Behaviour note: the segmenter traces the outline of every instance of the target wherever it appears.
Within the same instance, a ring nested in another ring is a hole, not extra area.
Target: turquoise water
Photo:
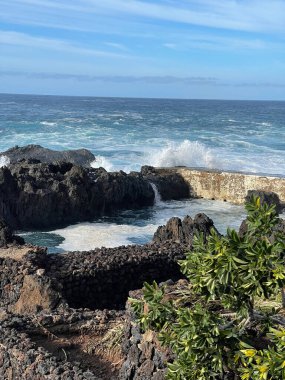
[[[285,175],[285,102],[188,100],[135,99],[41,96],[11,95],[0,95],[0,152],[16,145],[39,144],[45,147],[59,150],[83,148],[91,149],[97,160],[91,164],[95,167],[103,166],[108,170],[140,170],[141,165],[166,166],[182,165],[196,167],[203,167]],[[142,244],[150,240],[156,228],[173,216],[183,217],[187,214],[193,216],[198,212],[203,211],[211,217],[220,231],[224,232],[228,225],[237,228],[244,216],[244,208],[221,202],[188,200],[157,203],[154,207],[136,211],[125,211],[108,218],[98,219],[91,223],[83,223],[60,230],[31,233],[25,235],[26,240],[48,246],[51,252],[76,249],[82,250],[97,247],[136,243]],[[7,162],[5,157],[0,157],[0,165]]]

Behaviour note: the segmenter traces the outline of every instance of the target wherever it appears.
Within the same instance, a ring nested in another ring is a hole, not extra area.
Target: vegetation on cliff
[[[276,380],[285,379],[285,320],[282,315],[281,292],[285,284],[285,273],[284,266],[285,236],[277,232],[278,218],[274,206],[260,203],[260,198],[254,197],[245,205],[248,213],[246,231],[241,235],[229,228],[225,236],[220,236],[214,229],[206,241],[199,234],[195,239],[193,249],[184,260],[180,261],[181,270],[190,283],[187,291],[179,292],[170,297],[165,295],[163,287],[159,287],[156,282],[152,284],[144,283],[143,300],[131,299],[132,305],[142,329],[151,329],[157,331],[161,345],[170,348],[175,356],[174,362],[168,364],[167,378],[178,380],[216,380],[220,379],[265,380]]]

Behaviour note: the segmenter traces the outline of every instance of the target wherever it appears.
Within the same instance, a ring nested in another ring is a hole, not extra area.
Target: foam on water
[[[10,160],[7,156],[3,155],[1,155],[0,158],[0,167],[7,166],[10,164]]]
[[[150,241],[158,226],[165,224],[169,218],[175,216],[183,218],[187,215],[194,217],[198,212],[203,212],[209,216],[213,220],[216,227],[221,233],[225,233],[228,226],[238,229],[245,216],[244,207],[218,201],[210,201],[202,199],[192,199],[194,200],[173,201],[161,202],[153,207],[148,208],[141,210],[127,210],[123,211],[115,217],[105,217],[101,220],[93,223],[81,223],[64,228],[49,232],[56,241],[51,247],[51,252],[77,250],[83,251],[103,247],[114,247],[122,245],[137,244],[144,244]],[[24,236],[34,242],[33,234],[29,233]],[[63,238],[64,241],[57,242],[59,237]]]
[[[52,231],[54,234],[62,236],[65,240],[57,247],[67,251],[74,250],[78,250],[82,251],[89,250],[99,247],[105,247],[110,248],[118,246],[132,244],[132,238],[137,239],[141,238],[144,241],[150,240],[151,237],[156,230],[156,226],[152,224],[143,227],[124,224],[119,225],[112,223],[82,223],[76,225],[70,226],[66,228]]]

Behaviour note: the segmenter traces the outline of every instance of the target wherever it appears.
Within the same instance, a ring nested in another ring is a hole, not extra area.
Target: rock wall
[[[196,197],[200,197],[208,199],[223,200],[238,204],[242,204],[249,190],[260,190],[270,192],[275,192],[279,197],[282,203],[285,203],[285,178],[280,176],[251,174],[246,173],[221,171],[217,170],[177,167],[168,170],[180,174],[184,180],[188,184],[191,195]]]
[[[65,307],[99,309],[123,309],[130,290],[142,287],[144,281],[163,281],[169,278],[177,279],[181,277],[177,260],[184,258],[186,247],[174,242],[168,242],[163,245],[159,244],[151,244],[143,246],[126,246],[110,249],[103,248],[87,252],[74,252],[65,254],[49,255],[43,250],[33,251],[27,248],[14,248],[11,252],[7,249],[2,255],[0,250],[0,307],[6,307],[11,311],[21,314],[29,314],[38,312],[42,310],[51,311],[61,306]]]
[[[123,347],[124,361],[119,376],[119,380],[164,380],[166,373],[166,362],[171,360],[171,353],[163,350],[159,344],[156,334],[150,330],[144,333],[143,334],[136,322],[136,318],[128,305],[126,315],[126,321],[124,334]]]
[[[116,248],[103,248],[87,252],[74,252],[66,254],[52,255],[48,255],[45,265],[45,275],[52,279],[54,283],[57,283],[62,292],[62,296],[67,302],[70,307],[78,308],[85,307],[92,309],[100,309],[104,308],[113,309],[123,309],[130,290],[142,287],[144,281],[153,281],[151,280],[163,281],[170,278],[176,279],[181,277],[177,261],[185,256],[185,246],[172,242],[168,242],[163,245],[159,244],[151,244],[143,246],[124,246]]]

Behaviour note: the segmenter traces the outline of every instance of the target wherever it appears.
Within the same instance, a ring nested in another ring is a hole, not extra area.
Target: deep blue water
[[[90,149],[98,159],[98,165],[103,165],[108,169],[137,170],[144,164],[150,164],[164,166],[180,165],[208,167],[278,174],[285,174],[285,102],[238,101],[135,99],[12,95],[0,95],[0,151],[6,150],[12,146],[33,143],[56,149],[63,149],[84,147]]]

